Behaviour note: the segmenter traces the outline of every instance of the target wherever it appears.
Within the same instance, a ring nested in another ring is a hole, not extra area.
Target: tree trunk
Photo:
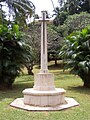
[[[56,58],[55,60],[55,66],[57,66],[58,65],[57,60]]]
[[[82,85],[87,88],[90,88],[90,71],[87,73],[86,74],[83,70],[83,73],[82,70],[80,75],[79,73],[79,77],[83,80],[84,84]]]
[[[28,75],[33,75],[33,71],[32,73],[33,68],[29,67],[27,68],[28,72]]]
[[[82,86],[89,88],[90,88],[90,77],[88,80],[87,78],[84,82],[84,85]]]
[[[12,89],[12,83],[7,83],[3,82],[5,83],[0,83],[0,90],[11,89]]]
[[[33,75],[32,69],[33,71],[33,65],[29,64],[26,64],[27,72],[28,70],[28,75]]]

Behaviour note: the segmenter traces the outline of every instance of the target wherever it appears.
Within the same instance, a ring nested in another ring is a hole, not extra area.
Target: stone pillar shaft
[[[46,22],[47,21],[46,18],[46,11],[42,11],[42,15],[41,28],[41,68],[40,73],[48,73],[47,60],[47,35]]]

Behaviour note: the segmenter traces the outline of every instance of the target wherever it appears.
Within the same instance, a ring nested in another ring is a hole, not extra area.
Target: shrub
[[[6,27],[8,26],[0,25],[0,87],[5,87],[10,88],[16,77],[20,74],[21,70],[21,69],[31,56],[30,55],[30,47],[27,45],[25,43],[23,39],[23,35],[22,34],[19,30],[19,26],[17,25],[12,25],[14,26],[10,28]]]
[[[72,74],[73,73],[77,75],[83,80],[85,88],[86,87],[90,87],[90,27],[86,27],[88,28],[82,29],[81,33],[80,31],[78,32],[73,33],[69,35],[69,36],[65,38],[65,43],[60,54],[63,58],[66,64],[65,68],[70,68]]]

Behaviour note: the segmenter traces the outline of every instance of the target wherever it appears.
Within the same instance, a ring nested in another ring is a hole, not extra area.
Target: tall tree
[[[68,15],[72,15],[77,13],[78,14],[81,12],[86,12],[90,13],[90,0],[66,0],[66,2],[61,0],[59,0],[60,6],[60,8],[56,9],[58,8],[55,9],[56,17],[54,21],[56,22],[54,22],[56,26],[57,25],[58,27],[58,25],[62,25],[67,18]]]
[[[57,8],[56,7],[54,11],[56,16],[54,20],[54,24],[57,25],[55,26],[62,25],[66,19],[68,15],[68,12],[67,12],[63,10],[58,7]]]
[[[1,9],[0,7],[0,9],[4,11],[6,14],[7,12],[10,19],[11,17],[13,18],[8,20],[14,20],[18,22],[19,25],[21,22],[21,21],[26,24],[26,19],[27,19],[32,16],[32,15],[35,11],[35,7],[33,3],[31,1],[27,0],[0,0]],[[2,8],[5,7],[6,7],[7,11]]]
[[[31,47],[32,45],[32,48],[34,52],[35,56],[33,60],[34,60],[34,63],[39,62],[40,62],[40,46],[41,32],[41,25],[38,23],[34,24],[35,25],[31,24],[30,24],[28,28],[29,28],[26,32],[27,36],[26,39],[26,43],[28,43]],[[56,31],[52,29],[52,25],[48,25],[47,29],[48,43],[48,58],[49,62],[51,60],[55,60],[55,63],[57,63],[58,58],[59,60],[59,55],[61,44],[62,38],[55,32]],[[31,66],[33,67],[33,63],[32,61],[32,65],[30,63],[28,66],[30,65],[29,69],[30,67],[31,69]]]
[[[81,8],[80,7],[80,11],[84,11],[82,12],[87,11],[89,14],[90,12],[90,0],[82,0],[79,4]]]

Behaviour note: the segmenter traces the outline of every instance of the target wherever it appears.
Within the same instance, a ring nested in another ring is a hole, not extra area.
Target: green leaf
[[[13,31],[16,33],[20,32],[19,31],[19,27],[16,23],[14,26],[13,24]]]
[[[82,34],[85,36],[87,33],[88,35],[88,29],[86,28],[84,28],[81,33]]]
[[[86,61],[81,61],[83,62],[79,62],[78,66],[83,68],[83,70],[86,65]]]
[[[77,56],[77,54],[73,54],[72,57],[72,59],[75,59]]]

